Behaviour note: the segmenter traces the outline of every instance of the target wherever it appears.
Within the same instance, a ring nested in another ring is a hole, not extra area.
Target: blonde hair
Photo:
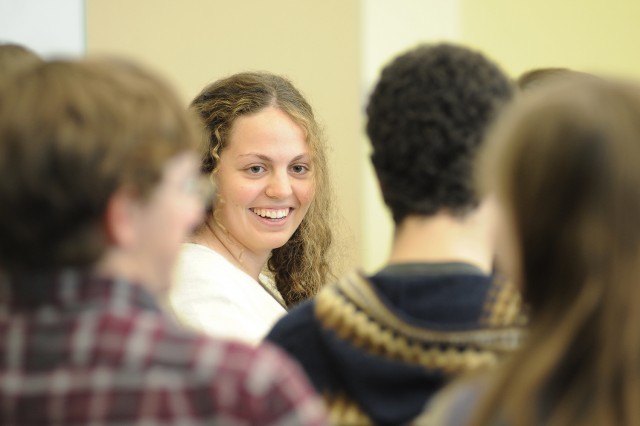
[[[200,117],[206,130],[206,135],[202,149],[202,172],[215,175],[222,152],[228,144],[228,136],[237,117],[255,113],[269,106],[275,106],[286,113],[305,130],[313,161],[315,197],[306,215],[298,228],[286,244],[273,250],[267,264],[268,269],[273,275],[277,287],[289,307],[315,295],[324,283],[335,277],[332,271],[332,258],[334,197],[329,175],[325,140],[311,107],[290,81],[278,75],[258,72],[238,73],[217,81],[206,87],[191,103],[191,108]],[[213,211],[213,219],[223,228]]]
[[[471,423],[477,426],[500,422],[514,426],[539,425],[623,425],[640,424],[640,285],[640,87],[618,82],[607,82],[594,78],[554,84],[523,96],[501,119],[481,157],[479,178],[485,191],[494,191],[506,212],[506,223],[510,224],[518,255],[515,280],[520,283],[524,298],[530,307],[531,325],[530,335],[519,352],[499,371]]]

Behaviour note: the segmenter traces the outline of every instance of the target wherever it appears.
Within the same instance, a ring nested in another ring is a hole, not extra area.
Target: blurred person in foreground
[[[181,243],[203,217],[194,126],[173,93],[150,73],[124,62],[85,62],[55,61],[31,68],[16,76],[0,97],[0,335],[0,423],[17,425],[156,424],[170,425],[239,424],[326,424],[322,404],[298,368],[276,349],[268,346],[250,348],[241,344],[206,338],[181,329],[160,310],[155,300],[166,291]]]
[[[551,83],[564,81],[570,79],[591,79],[598,78],[592,74],[563,67],[542,67],[540,68],[532,68],[522,73],[516,80],[516,86],[522,91],[526,91],[539,88]]]
[[[479,167],[479,180],[485,193],[494,194],[503,213],[500,262],[522,289],[523,296],[530,308],[530,332],[519,351],[498,370],[463,381],[444,393],[434,405],[432,423],[439,425],[507,425],[511,426],[564,425],[640,425],[640,308],[640,220],[640,84],[592,78],[558,82],[527,93],[504,115],[491,135]]]
[[[386,66],[369,100],[367,131],[373,150],[371,157],[385,202],[390,209],[395,223],[395,233],[388,264],[372,276],[354,273],[321,291],[314,300],[293,310],[278,323],[267,338],[279,345],[300,362],[329,405],[331,419],[339,424],[405,424],[419,416],[428,400],[453,377],[482,365],[493,365],[518,345],[519,337],[519,297],[512,287],[492,277],[494,250],[494,217],[491,202],[476,197],[473,190],[471,166],[487,127],[514,92],[509,79],[493,62],[478,52],[450,44],[426,44],[403,53]]]
[[[10,76],[37,65],[43,62],[40,56],[27,47],[18,44],[10,43],[0,43],[0,84]]]

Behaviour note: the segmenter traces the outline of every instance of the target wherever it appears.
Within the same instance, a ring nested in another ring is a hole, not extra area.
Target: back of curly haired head
[[[286,244],[273,250],[267,265],[275,280],[276,286],[289,307],[315,295],[323,284],[335,277],[331,271],[330,250],[332,243],[332,228],[333,194],[329,179],[325,140],[310,105],[289,80],[274,74],[258,72],[247,72],[233,75],[215,82],[208,86],[192,101],[191,108],[200,117],[206,130],[205,142],[202,151],[202,172],[215,175],[221,153],[228,146],[230,133],[235,120],[239,117],[256,113],[270,106],[274,106],[285,112],[305,131],[313,163],[315,189],[315,197],[303,221]]]
[[[366,128],[373,150],[371,157],[380,185],[385,202],[392,211],[394,222],[398,224],[409,215],[432,215],[444,210],[456,216],[463,216],[479,205],[472,181],[473,160],[487,128],[501,106],[512,97],[513,89],[509,79],[497,65],[478,52],[459,46],[448,44],[427,44],[416,47],[397,57],[385,67],[378,82],[371,95],[367,109],[368,122]]]

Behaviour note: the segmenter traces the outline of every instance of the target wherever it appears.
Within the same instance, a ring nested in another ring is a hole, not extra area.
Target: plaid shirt
[[[278,350],[268,344],[254,349],[239,343],[220,341],[192,334],[176,325],[161,312],[151,296],[141,287],[122,280],[99,279],[71,270],[58,275],[0,278],[0,425],[201,425],[208,424],[231,425],[321,425],[326,423],[324,407],[297,366]],[[12,287],[21,290],[10,295]]]

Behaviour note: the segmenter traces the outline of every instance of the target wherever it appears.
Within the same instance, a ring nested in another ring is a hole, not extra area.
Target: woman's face
[[[236,119],[231,129],[227,145],[220,156],[217,178],[219,196],[223,201],[218,206],[217,217],[232,239],[244,249],[258,255],[265,254],[285,244],[300,224],[308,210],[315,193],[315,181],[313,177],[312,161],[304,130],[283,111],[274,107],[269,107],[254,114],[242,116]]]

